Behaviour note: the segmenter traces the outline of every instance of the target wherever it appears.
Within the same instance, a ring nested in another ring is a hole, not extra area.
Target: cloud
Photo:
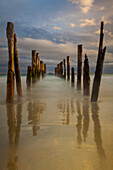
[[[96,23],[94,18],[90,20],[88,19],[83,19],[81,20],[82,24],[81,22],[80,27],[90,26],[94,26],[98,24]]]
[[[108,19],[109,18],[105,19],[104,15],[101,20],[103,21],[105,25],[107,24],[111,24],[112,22],[112,20]]]
[[[104,30],[104,34],[105,32],[109,37],[113,38],[113,36],[112,32],[107,31],[109,30]],[[100,34],[100,30],[98,30],[93,33],[99,35]]]
[[[72,43],[68,42],[64,44],[62,43],[58,44],[50,41],[48,40],[36,39],[28,38],[24,38],[22,39],[18,39],[19,47],[30,52],[31,52],[32,49],[37,49],[39,52],[41,56],[45,57],[49,57],[53,59],[54,57],[56,60],[56,56],[57,58],[61,58],[61,56],[63,57],[64,55],[64,57],[68,55],[74,55],[75,53],[75,45]]]
[[[101,9],[99,10],[103,10],[101,11],[105,10],[105,7],[104,6],[99,8]]]
[[[52,28],[55,30],[62,30],[62,28],[58,27],[57,28],[56,26]]]
[[[75,24],[74,23],[70,23],[70,25],[73,29],[75,26]]]
[[[67,0],[73,4],[75,4],[79,5],[79,6],[83,13],[88,13],[88,12],[91,8],[93,5],[94,0]]]

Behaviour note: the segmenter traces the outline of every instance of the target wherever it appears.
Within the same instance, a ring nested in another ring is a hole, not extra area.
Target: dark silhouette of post
[[[70,56],[67,56],[67,79],[70,80]]]
[[[16,84],[17,92],[18,96],[22,96],[22,91],[21,82],[20,71],[19,67],[18,54],[17,45],[17,41],[16,34],[14,34],[14,64],[15,68],[16,80]]]
[[[36,80],[36,50],[32,50],[32,82],[34,83]]]
[[[42,61],[40,61],[40,69],[42,74],[42,78],[44,75],[44,62]]]
[[[90,76],[89,63],[86,53],[85,56],[84,64],[83,75],[83,92],[85,96],[89,96],[90,94]]]
[[[36,68],[37,76],[39,79],[40,75],[40,58],[39,53],[36,53]]]
[[[9,103],[14,101],[14,24],[12,22],[8,22],[7,25],[7,30],[6,28],[8,43],[8,49],[9,57],[8,66],[7,81],[7,94],[6,101],[9,102]]]
[[[60,73],[60,64],[56,65],[58,66],[58,76]]]
[[[73,67],[72,66],[71,73],[71,82],[74,83],[75,83],[75,71]]]
[[[104,23],[102,20],[101,24],[100,33],[100,39],[99,46],[98,55],[97,64],[96,68],[95,75],[93,83],[93,86],[91,100],[92,102],[96,102],[98,100],[99,92],[100,85],[101,81],[102,72],[103,68],[103,64],[106,50],[106,48],[105,46],[103,50],[103,39],[104,35],[103,31],[104,27]]]
[[[65,59],[63,60],[64,64],[64,77],[66,80],[66,63]]]
[[[78,61],[77,74],[77,90],[81,90],[81,82],[82,68],[82,60],[83,46],[82,45],[78,45]]]
[[[44,74],[46,74],[46,70],[47,72],[46,68],[47,70],[46,65],[46,64],[44,64]]]
[[[63,77],[63,62],[60,62],[60,76]]]
[[[57,67],[55,67],[55,77],[57,74]]]
[[[32,67],[30,66],[28,66],[27,71],[27,80],[26,81],[28,89],[30,86],[31,88],[31,84],[32,72]]]

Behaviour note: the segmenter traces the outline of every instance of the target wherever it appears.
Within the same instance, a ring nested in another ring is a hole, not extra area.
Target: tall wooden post
[[[18,54],[17,47],[17,43],[16,45],[17,41],[16,34],[14,34],[14,62],[15,68],[16,80],[16,84],[17,92],[18,96],[22,96],[22,92],[21,83],[20,71],[19,67]]]
[[[77,90],[81,90],[81,82],[82,68],[82,60],[83,46],[82,45],[78,45],[78,62],[77,75]]]
[[[71,73],[71,82],[74,83],[75,81],[75,71],[73,67],[72,66]]]
[[[63,60],[64,64],[64,78],[66,78],[66,63],[65,59]]]
[[[67,79],[70,80],[70,56],[67,56]]]
[[[104,27],[104,22],[101,22],[100,35],[100,40],[99,45],[98,56],[96,69],[95,74],[93,85],[91,100],[92,102],[96,102],[98,99],[99,91],[101,80],[102,72],[103,68],[103,64],[106,50],[106,48],[105,46],[103,50],[103,39],[104,35],[103,31]]]
[[[32,82],[35,82],[36,80],[36,50],[32,50]]]
[[[40,58],[39,53],[36,53],[36,68],[37,76],[39,79],[40,75]]]
[[[83,92],[85,96],[89,96],[90,94],[90,75],[89,64],[88,59],[86,53],[85,56],[84,64],[83,75]]]
[[[14,101],[14,24],[10,22],[8,22],[7,25],[7,30],[6,28],[8,43],[8,47],[9,57],[8,66],[7,81],[7,94],[6,101],[9,102],[9,103]]]
[[[28,66],[27,73],[27,80],[26,81],[28,89],[30,86],[31,88],[31,83],[32,71],[32,67],[30,66]]]

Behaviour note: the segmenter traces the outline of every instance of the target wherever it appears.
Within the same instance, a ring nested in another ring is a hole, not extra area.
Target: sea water
[[[26,86],[26,77],[22,76],[22,86],[23,96],[18,98],[15,87],[14,104],[6,104],[6,93],[7,77],[5,76],[0,77],[0,170],[17,170],[15,169],[24,170],[102,170],[113,170],[113,75],[102,75],[99,98],[97,103],[90,103],[90,97],[84,97],[82,88],[80,92],[76,90],[76,81],[74,87],[70,82],[53,75],[47,75],[45,78],[38,81],[28,90]],[[93,75],[91,77],[91,90],[92,92]]]

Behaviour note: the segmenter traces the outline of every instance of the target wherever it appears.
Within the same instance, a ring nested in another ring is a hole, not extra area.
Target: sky
[[[48,71],[52,71],[57,64],[61,61],[68,56],[70,56],[71,62],[71,66],[77,68],[77,45],[83,44],[83,62],[85,53],[86,53],[89,59],[90,71],[94,73],[97,59],[99,39],[99,35],[100,25],[101,21],[104,21],[104,44],[107,48],[107,52],[105,57],[104,66],[104,73],[113,73],[113,0],[50,0],[9,0],[0,0],[0,74],[6,74],[8,69],[8,46],[7,42],[6,33],[7,22],[13,22],[14,24],[15,33],[17,34],[17,43],[19,58],[20,67],[21,73],[26,73],[28,64],[31,65],[31,51],[35,49],[39,53],[41,58],[47,65]]]

